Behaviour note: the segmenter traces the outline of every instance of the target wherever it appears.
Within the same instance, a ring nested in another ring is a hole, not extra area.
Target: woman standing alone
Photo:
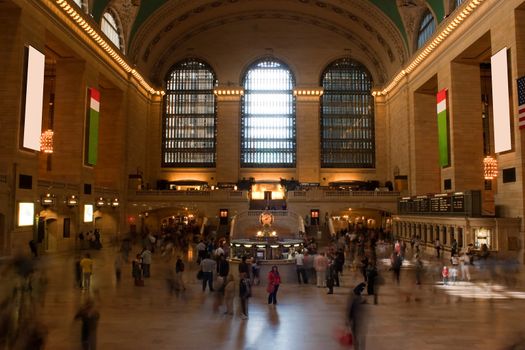
[[[268,275],[268,283],[267,292],[269,293],[268,300],[268,304],[271,304],[276,305],[277,303],[276,297],[279,286],[281,282],[280,275],[277,266],[274,265]]]

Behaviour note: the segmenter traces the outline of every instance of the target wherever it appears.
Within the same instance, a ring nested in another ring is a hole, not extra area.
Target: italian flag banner
[[[87,114],[86,131],[86,163],[89,165],[96,165],[97,161],[98,145],[99,115],[100,107],[100,94],[99,90],[92,88],[88,88],[88,96],[89,106]]]
[[[440,167],[445,167],[449,165],[448,133],[447,103],[447,89],[443,89],[437,93],[437,110],[438,132],[439,161]]]

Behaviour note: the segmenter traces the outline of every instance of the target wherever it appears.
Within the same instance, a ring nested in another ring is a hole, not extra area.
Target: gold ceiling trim
[[[394,89],[403,78],[412,72],[449,36],[456,30],[461,23],[467,19],[484,0],[471,0],[468,5],[464,5],[462,10],[452,19],[450,19],[447,26],[438,34],[434,34],[434,39],[422,49],[421,49],[419,54],[402,70],[394,78],[386,88],[380,91],[374,91],[372,94],[376,96],[386,95]]]
[[[67,0],[53,0],[54,3],[70,21],[64,23],[67,25],[83,40],[90,43],[103,50],[106,54],[105,59],[110,63],[114,63],[127,74],[133,76],[135,83],[153,95],[164,95],[164,91],[154,89],[143,77],[136,69],[131,67],[123,56],[109,44],[101,30],[92,26],[89,21],[84,18],[83,14],[79,13],[74,7],[69,4]],[[48,6],[51,6],[52,2],[47,1],[45,2]],[[86,35],[81,35],[82,33]]]

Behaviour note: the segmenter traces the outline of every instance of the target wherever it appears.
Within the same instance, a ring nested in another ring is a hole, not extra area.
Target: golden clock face
[[[262,213],[260,217],[260,220],[261,224],[266,225],[271,225],[273,222],[273,215],[270,213]]]

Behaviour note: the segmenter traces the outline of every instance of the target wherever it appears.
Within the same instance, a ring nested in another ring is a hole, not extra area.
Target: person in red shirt
[[[274,265],[268,275],[268,284],[267,291],[269,294],[268,298],[268,302],[269,306],[271,304],[276,305],[277,303],[276,296],[279,286],[281,282],[280,273],[279,275],[278,267]]]
[[[449,270],[447,266],[444,266],[442,270],[443,285],[448,285],[449,274]]]

